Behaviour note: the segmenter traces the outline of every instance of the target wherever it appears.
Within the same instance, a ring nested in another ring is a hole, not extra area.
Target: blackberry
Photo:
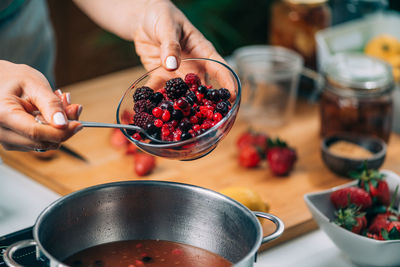
[[[159,92],[154,93],[151,97],[150,100],[150,101],[157,105],[161,102],[164,98],[163,94]]]
[[[137,113],[145,112],[147,113],[151,113],[152,111],[156,106],[154,103],[147,99],[144,99],[137,101],[134,106],[134,111]]]
[[[184,116],[183,112],[180,110],[178,110],[174,109],[171,114],[171,115],[173,119],[178,121],[182,119]]]
[[[148,87],[144,86],[139,88],[135,91],[135,92],[133,96],[134,101],[136,102],[143,99],[149,99],[153,96],[154,92],[154,90]]]
[[[133,120],[134,118],[134,125],[136,125],[146,130],[149,123],[153,123],[155,119],[155,117],[154,116],[149,114],[145,112],[140,112],[142,113],[137,113],[135,114]]]
[[[197,89],[199,93],[203,94],[204,96],[206,94],[208,90],[204,85],[200,85]]]
[[[221,102],[217,104],[215,110],[220,113],[222,113],[220,114],[224,116],[228,113],[229,109],[229,106],[225,103],[227,102]]]
[[[192,105],[194,104],[197,99],[197,98],[194,92],[190,91],[189,90],[186,96],[186,99],[189,104]]]
[[[165,88],[168,98],[173,99],[177,99],[185,95],[187,91],[189,88],[187,84],[180,78],[174,78],[167,81],[166,84]]]
[[[219,95],[220,99],[224,101],[224,100],[228,100],[231,96],[231,95],[228,89],[224,88],[222,88],[218,90]]]
[[[207,99],[212,100],[210,101],[216,102],[220,100],[220,96],[219,95],[218,90],[214,89],[210,89],[206,92],[208,93],[205,95]]]

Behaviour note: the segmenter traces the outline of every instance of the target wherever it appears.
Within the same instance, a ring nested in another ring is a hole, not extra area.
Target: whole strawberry
[[[385,213],[386,214],[379,214],[373,218],[373,219],[369,227],[368,226],[368,231],[369,233],[378,235],[380,234],[382,229],[387,229],[391,222],[389,218],[389,215]]]
[[[359,234],[364,230],[367,225],[367,221],[364,212],[360,212],[359,208],[355,205],[351,205],[346,208],[344,208],[340,209],[335,212],[335,218],[336,218],[334,222],[340,226],[354,233]]]
[[[353,204],[360,207],[360,210],[364,210],[368,208],[372,205],[372,200],[370,196],[364,189],[357,187],[347,187],[335,191],[331,193],[330,198],[331,202],[332,202],[336,209],[348,207],[349,205]]]
[[[292,169],[294,165],[297,160],[297,156],[296,151],[292,148],[288,147],[286,143],[282,141],[277,138],[275,142],[270,139],[268,141],[268,147],[267,158],[270,170],[276,175],[281,176],[287,175]]]
[[[400,239],[400,221],[394,221],[390,223],[385,230],[384,228],[381,232],[381,234],[384,240],[396,240]]]
[[[380,204],[387,206],[390,204],[390,198],[391,200],[390,194],[389,187],[387,183],[384,179],[384,174],[380,173],[378,170],[368,169],[366,165],[364,165],[364,168],[359,172],[352,173],[351,177],[359,180],[359,187],[363,188],[370,194],[372,199],[374,203],[377,202]]]
[[[134,167],[135,171],[138,176],[144,176],[150,174],[155,167],[155,157],[151,155],[145,153],[139,152],[141,153],[136,153],[134,157]]]
[[[256,167],[260,164],[261,160],[260,152],[258,150],[255,146],[250,145],[245,147],[244,147],[240,150],[239,155],[239,164],[244,167],[248,168],[252,168]]]
[[[248,130],[242,133],[237,140],[236,145],[239,150],[245,147],[250,145],[258,147],[265,155],[267,153],[268,145],[268,137],[266,134],[259,132],[253,131],[252,129],[248,129]]]

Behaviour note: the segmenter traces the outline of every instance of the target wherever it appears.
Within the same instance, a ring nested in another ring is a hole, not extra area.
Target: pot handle
[[[267,236],[263,237],[262,241],[261,243],[263,244],[275,239],[282,235],[282,234],[284,230],[284,224],[282,220],[277,217],[273,215],[268,213],[258,212],[254,211],[255,216],[270,220],[272,222],[276,225],[276,227],[275,231],[271,234]]]
[[[23,240],[15,243],[9,246],[5,251],[3,255],[3,258],[5,262],[8,266],[15,267],[24,267],[15,261],[14,262],[13,256],[16,251],[24,248],[37,245],[36,241],[32,239],[27,239],[29,240]]]

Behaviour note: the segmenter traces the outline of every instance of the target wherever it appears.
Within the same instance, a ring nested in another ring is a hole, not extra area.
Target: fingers
[[[174,23],[168,15],[164,15],[160,17],[160,21],[157,25],[156,33],[160,42],[160,55],[163,67],[167,70],[171,71],[175,70],[179,67],[180,63],[181,55],[181,51],[180,40],[182,31],[178,23]]]
[[[24,88],[24,93],[33,105],[34,104],[44,117],[53,127],[62,129],[67,127],[68,121],[65,113],[64,112],[62,101],[60,99],[57,95],[53,93],[46,79],[43,79],[39,76],[34,76],[24,82],[23,86]]]

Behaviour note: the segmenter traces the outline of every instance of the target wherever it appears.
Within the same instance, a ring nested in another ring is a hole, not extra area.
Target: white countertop
[[[0,158],[0,236],[28,227],[32,226],[39,214],[44,208],[57,199],[59,195],[11,168],[1,163]],[[289,267],[355,267],[335,246],[325,234],[321,230],[317,230],[263,252],[258,255],[258,259],[254,266],[257,267],[266,266]]]

